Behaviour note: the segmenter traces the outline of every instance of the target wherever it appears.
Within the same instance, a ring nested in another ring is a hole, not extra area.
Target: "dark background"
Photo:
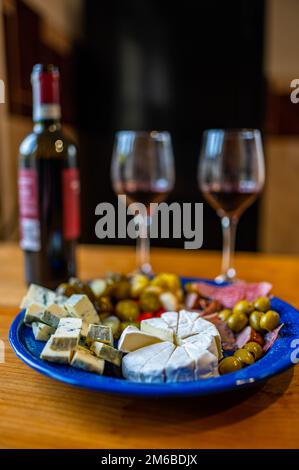
[[[94,233],[94,208],[101,201],[116,201],[110,185],[109,173],[114,131],[121,129],[148,129],[169,130],[172,136],[176,165],[176,186],[168,201],[195,202],[203,201],[197,186],[196,171],[202,131],[207,128],[220,127],[252,127],[263,128],[263,116],[265,89],[262,69],[263,59],[263,40],[264,2],[260,0],[218,1],[185,1],[184,5],[154,0],[129,0],[125,2],[113,0],[105,4],[96,0],[87,0],[86,5],[84,36],[84,45],[76,56],[79,81],[78,126],[80,130],[83,218],[83,242],[97,242]],[[238,249],[257,250],[258,202],[242,216],[238,234]],[[204,248],[216,249],[221,246],[220,221],[206,202],[204,209]],[[167,240],[167,245],[182,246],[179,240]],[[153,244],[164,245],[162,239]]]
[[[202,130],[214,127],[255,127],[264,129],[264,114],[267,89],[263,75],[264,21],[267,4],[262,0],[193,1],[175,2],[151,0],[110,0],[106,2],[87,0],[83,1],[82,24],[83,35],[72,45],[70,53],[61,55],[43,40],[41,17],[21,0],[14,0],[14,11],[4,10],[6,54],[9,89],[9,109],[12,114],[30,117],[32,110],[30,75],[34,63],[53,63],[59,66],[61,73],[61,96],[64,122],[74,129],[79,143],[82,186],[82,243],[100,243],[93,232],[97,218],[94,213],[97,204],[103,201],[116,202],[116,197],[112,190],[110,180],[110,166],[114,132],[121,129],[168,130],[172,135],[176,166],[176,186],[168,201],[201,202],[202,198],[197,187],[196,173]],[[237,240],[237,249],[256,250],[260,203],[256,202],[241,218]],[[204,207],[204,248],[221,249],[221,232],[219,219],[206,203]],[[155,245],[182,246],[179,240],[153,240]],[[272,131],[285,119],[272,122]],[[272,108],[281,109],[276,100],[271,100]],[[285,103],[290,103],[288,95]]]

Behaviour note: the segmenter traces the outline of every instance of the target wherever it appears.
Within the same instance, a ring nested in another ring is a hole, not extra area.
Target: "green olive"
[[[161,288],[166,291],[176,292],[180,287],[180,281],[178,276],[174,274],[170,273],[160,273],[151,281],[151,285],[153,286],[157,286]]]
[[[128,280],[121,280],[114,285],[113,292],[113,297],[117,300],[122,300],[130,298],[131,294],[131,286]]]
[[[140,306],[142,311],[145,312],[154,312],[160,309],[162,306],[159,296],[156,292],[149,291],[145,291],[141,294],[140,299]]]
[[[246,314],[244,313],[236,313],[236,312],[231,315],[230,316],[227,321],[227,324],[231,330],[237,333],[244,329],[248,322],[248,319]]]
[[[225,358],[220,362],[219,367],[219,372],[221,375],[236,371],[242,368],[242,363],[237,357],[233,356],[230,356]]]
[[[257,331],[261,331],[261,329],[260,322],[263,315],[263,313],[256,310],[250,314],[249,321],[250,326]]]
[[[246,300],[243,300],[236,303],[233,309],[233,313],[241,313],[249,315],[253,310],[253,306],[252,303]]]
[[[62,283],[57,287],[56,291],[59,295],[63,295],[67,297],[69,297],[73,295],[74,294],[80,293],[76,288],[75,286],[71,285],[68,283]]]
[[[263,352],[261,345],[255,342],[251,341],[252,342],[249,342],[243,347],[247,350],[254,356],[255,360],[257,360],[262,356]]]
[[[274,330],[279,323],[280,321],[280,317],[279,315],[276,311],[270,310],[269,311],[262,315],[262,317],[260,321],[260,327],[264,330],[270,331]]]
[[[113,305],[110,298],[105,296],[103,296],[98,299],[95,302],[98,308],[99,313],[113,312]]]
[[[138,328],[139,328],[140,325],[139,322],[123,321],[125,322],[121,322],[120,325],[119,335],[129,326],[134,326]]]
[[[144,289],[149,285],[150,281],[147,276],[146,276],[142,274],[137,274],[132,277],[131,282],[131,294],[133,298],[138,298],[141,294]]]
[[[113,315],[109,315],[103,320],[103,324],[106,326],[110,326],[112,330],[113,336],[114,338],[118,338],[119,334],[120,326],[120,321],[118,317]]]
[[[237,349],[239,350],[235,351],[234,356],[238,358],[241,362],[243,366],[250,365],[254,363],[255,361],[255,359],[253,355],[249,350],[245,349],[241,348],[243,349]]]
[[[232,312],[232,310],[230,309],[225,309],[221,310],[218,314],[219,319],[224,320],[222,321],[227,321],[230,316],[231,316]]]
[[[254,308],[259,311],[264,312],[268,312],[266,311],[270,310],[270,301],[268,297],[258,297],[254,302]]]
[[[136,320],[139,315],[139,309],[138,305],[134,300],[126,299],[127,300],[122,300],[117,303],[116,306],[116,313],[119,318],[124,321],[132,321]]]

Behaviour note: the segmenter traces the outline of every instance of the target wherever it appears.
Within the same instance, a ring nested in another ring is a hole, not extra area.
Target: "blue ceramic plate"
[[[23,324],[24,311],[20,312],[11,325],[9,336],[10,342],[17,356],[30,367],[47,376],[65,383],[97,391],[139,396],[175,396],[208,395],[243,388],[264,380],[292,366],[291,354],[295,352],[292,340],[299,338],[299,311],[285,302],[275,297],[271,299],[271,307],[280,313],[281,319],[284,324],[279,337],[263,358],[253,365],[236,372],[223,376],[191,382],[162,384],[141,384],[132,382],[119,378],[97,375],[66,366],[44,362],[39,357],[40,353],[43,348],[44,343],[35,340],[31,329]],[[198,279],[182,278],[182,283],[198,281]]]

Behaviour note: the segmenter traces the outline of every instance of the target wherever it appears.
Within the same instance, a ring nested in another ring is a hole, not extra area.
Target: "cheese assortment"
[[[122,366],[123,376],[129,380],[151,383],[170,382],[193,381],[201,378],[214,377],[218,375],[218,362],[222,355],[220,334],[215,326],[210,322],[199,317],[199,313],[182,310],[177,313],[173,312],[162,313],[161,318],[146,319],[142,321],[140,327],[140,334],[146,333],[159,341],[146,346],[140,343],[141,347],[137,348],[133,330],[129,327],[123,332],[119,342],[119,349],[125,351],[132,350],[123,359]]]
[[[279,314],[271,309],[271,303],[268,296],[269,287],[268,283],[250,284],[239,282],[232,286],[213,286],[206,283],[190,283],[185,285],[183,290],[179,279],[175,274],[161,273],[151,279],[141,273],[131,276],[112,274],[104,279],[95,279],[87,284],[74,277],[54,291],[32,283],[20,306],[25,309],[24,322],[27,327],[31,327],[35,340],[46,342],[40,356],[42,360],[65,365],[98,374],[111,373],[131,381],[143,383],[163,383],[188,382],[217,376],[249,366],[264,355],[277,339],[282,326]]]

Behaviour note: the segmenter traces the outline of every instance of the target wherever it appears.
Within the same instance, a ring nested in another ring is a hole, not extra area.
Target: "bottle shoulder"
[[[77,153],[77,148],[75,143],[64,134],[60,129],[54,132],[47,131],[39,132],[32,132],[25,137],[21,143],[19,149],[19,156],[21,159],[26,157],[37,158],[60,158],[58,157],[76,159]]]

